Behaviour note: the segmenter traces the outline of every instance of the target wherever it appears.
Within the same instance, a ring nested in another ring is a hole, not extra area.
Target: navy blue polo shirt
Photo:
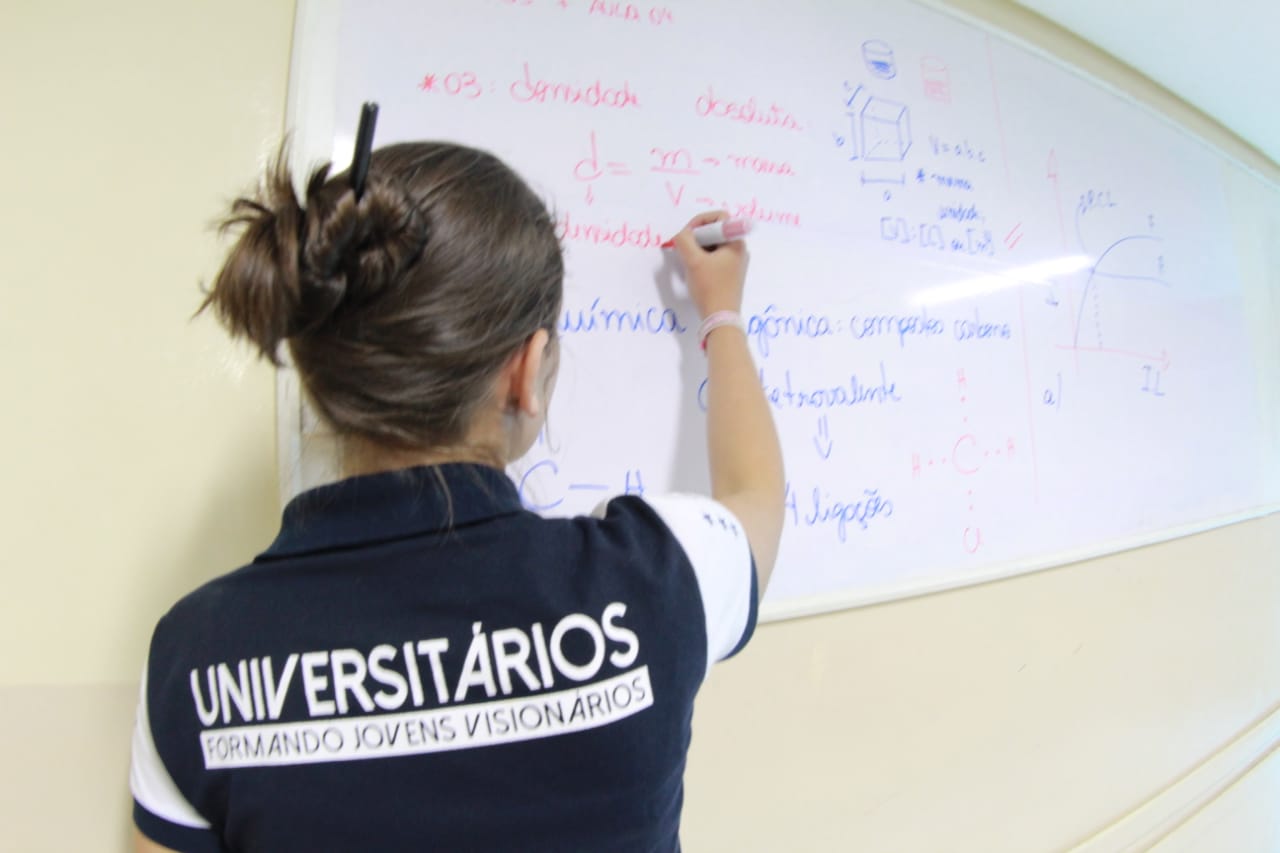
[[[153,841],[181,851],[504,850],[587,851],[676,850],[694,697],[711,661],[731,655],[747,641],[755,626],[755,573],[745,535],[729,510],[706,497],[615,497],[589,518],[545,519],[523,508],[514,485],[501,470],[458,463],[357,477],[302,493],[286,507],[279,537],[255,562],[198,588],[175,605],[155,628],[142,686],[131,773],[136,825]]]

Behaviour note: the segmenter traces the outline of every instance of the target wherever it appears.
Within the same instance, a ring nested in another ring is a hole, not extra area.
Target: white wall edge
[[[1072,853],[1115,853],[1147,850],[1171,835],[1181,826],[1205,808],[1280,748],[1280,705],[1276,705],[1265,717],[1180,779],[1117,821],[1071,849]]]
[[[291,367],[280,367],[275,370],[277,445],[277,466],[279,499],[282,507],[304,487],[301,464],[303,425],[303,402],[299,378]]]
[[[337,0],[297,0],[295,11],[285,114],[286,133],[290,143],[290,166],[296,183],[305,181],[312,167],[330,158],[333,132],[333,105],[328,99],[337,72],[330,58],[336,53],[340,6]],[[308,423],[300,379],[288,357],[287,348],[283,347],[280,355],[284,364],[276,370],[277,442],[277,470],[281,507],[308,486],[304,456]]]
[[[331,98],[335,85],[337,71],[333,58],[337,52],[340,6],[337,0],[297,0],[286,107],[286,127],[291,143],[291,163],[296,179],[304,181],[313,166],[330,160],[333,152],[334,108]]]

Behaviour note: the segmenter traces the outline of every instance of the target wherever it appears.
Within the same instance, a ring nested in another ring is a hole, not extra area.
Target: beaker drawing
[[[941,59],[934,56],[926,56],[921,61],[921,70],[925,97],[938,103],[951,104],[951,94],[949,72],[948,65]]]
[[[868,40],[862,44],[862,52],[864,63],[872,75],[882,79],[893,79],[896,75],[896,66],[893,51],[890,45],[880,40]]]

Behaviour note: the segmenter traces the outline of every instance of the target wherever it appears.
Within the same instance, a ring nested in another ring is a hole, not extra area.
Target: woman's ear
[[[521,413],[535,419],[543,415],[548,401],[544,399],[548,385],[543,378],[544,365],[548,356],[549,331],[540,328],[530,336],[512,358],[508,371],[508,402]]]

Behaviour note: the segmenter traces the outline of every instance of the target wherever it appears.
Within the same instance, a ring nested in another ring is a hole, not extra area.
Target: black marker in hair
[[[350,171],[351,187],[358,203],[363,193],[371,158],[374,130],[379,107],[376,102],[365,102],[362,107],[356,138],[352,165]]]

